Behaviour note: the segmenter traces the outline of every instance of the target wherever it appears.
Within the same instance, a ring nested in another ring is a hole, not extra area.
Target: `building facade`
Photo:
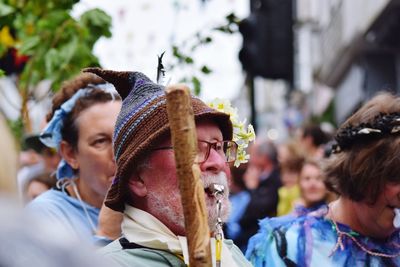
[[[332,88],[335,107],[335,119],[337,123],[341,123],[366,100],[382,90],[396,92],[400,90],[400,0],[331,0],[327,1],[309,0],[297,0],[297,21],[298,59],[296,67],[296,84],[301,91],[307,92],[314,103],[318,103],[318,96],[321,86]]]

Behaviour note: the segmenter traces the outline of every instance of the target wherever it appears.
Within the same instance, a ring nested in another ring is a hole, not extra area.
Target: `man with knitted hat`
[[[183,213],[169,128],[164,87],[154,83],[140,72],[118,72],[92,68],[84,70],[96,74],[114,85],[122,98],[123,102],[114,133],[114,152],[117,165],[117,173],[104,204],[114,210],[123,212],[122,233],[123,237],[113,242],[102,250],[103,254],[124,266],[187,266],[188,260]],[[228,152],[236,151],[237,145],[232,140],[232,125],[229,115],[210,108],[199,99],[192,96],[191,100],[195,119],[199,148],[196,162],[199,166],[204,189],[210,229],[214,229],[217,222],[216,198],[209,188],[216,184],[221,185],[226,189],[222,198],[222,209],[221,220],[226,220],[229,212],[228,187],[229,167],[228,163],[234,161],[236,155]],[[250,266],[238,248],[229,240],[224,240],[222,255],[222,266]],[[225,151],[225,147],[233,148]]]

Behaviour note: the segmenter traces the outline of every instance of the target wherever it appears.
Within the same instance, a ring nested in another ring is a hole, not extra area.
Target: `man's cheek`
[[[225,164],[225,168],[223,170],[225,173],[228,181],[228,185],[231,186],[231,180],[232,180],[231,176],[231,172],[229,164]]]

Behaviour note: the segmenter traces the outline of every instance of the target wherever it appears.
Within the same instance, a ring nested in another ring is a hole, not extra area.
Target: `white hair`
[[[182,202],[179,190],[174,190],[173,192],[169,191],[153,192],[155,191],[148,192],[147,198],[150,204],[151,202],[151,208],[154,214],[163,214],[164,218],[170,223],[184,230],[184,218],[182,204],[177,208],[169,204]],[[215,175],[209,174],[201,174],[201,180],[205,188],[209,187],[212,184],[219,184],[224,186],[224,191],[222,203],[222,212],[221,217],[222,221],[226,221],[229,215],[231,206],[228,198],[229,194],[229,190],[228,179],[224,171]],[[208,224],[211,231],[213,231],[217,222],[217,208],[215,199],[206,198],[206,205],[208,212]]]

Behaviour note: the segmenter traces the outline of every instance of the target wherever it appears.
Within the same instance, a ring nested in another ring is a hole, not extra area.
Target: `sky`
[[[172,43],[182,47],[184,40],[190,40],[196,32],[200,31],[204,34],[211,33],[213,40],[211,44],[196,50],[192,55],[197,66],[205,64],[212,69],[212,74],[205,76],[200,76],[202,83],[202,92],[200,96],[204,101],[210,101],[216,97],[231,99],[235,98],[243,86],[244,78],[238,58],[238,52],[241,46],[242,39],[240,33],[231,35],[209,30],[225,22],[224,17],[233,11],[240,19],[246,17],[249,12],[249,0],[209,0],[204,3],[198,0],[113,0],[111,5],[109,0],[82,0],[74,6],[73,15],[78,16],[86,10],[99,7],[112,17],[112,39],[101,38],[95,45],[94,52],[99,58],[103,69],[141,71],[155,81],[157,64],[157,56],[166,51],[164,58],[165,66],[174,62],[171,52]],[[188,68],[177,68],[166,75],[171,78],[171,83],[175,83],[194,71]]]

